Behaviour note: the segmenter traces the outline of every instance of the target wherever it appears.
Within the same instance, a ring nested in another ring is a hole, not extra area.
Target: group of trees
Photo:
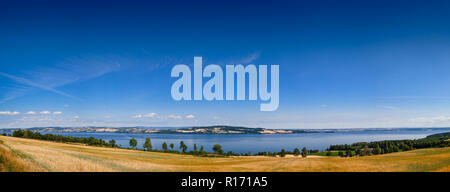
[[[415,149],[427,148],[436,147],[450,147],[450,142],[448,142],[449,134],[446,134],[438,134],[429,136],[425,138],[413,140],[391,140],[368,142],[359,142],[348,145],[349,144],[341,145],[331,145],[327,151],[327,155],[332,153],[329,151],[339,151],[338,155],[344,157],[350,157],[354,155],[360,156],[384,154],[403,151],[407,151]]]
[[[295,148],[294,151],[287,151],[284,149],[283,149],[279,152],[260,152],[255,155],[266,156],[277,156],[284,157],[288,154],[295,155],[293,156],[298,156],[300,155],[305,158],[309,153],[313,153],[317,151],[318,153],[318,150],[307,150],[304,146],[300,152],[299,148]]]
[[[153,149],[153,146],[150,138],[146,138],[144,143],[142,147],[147,151],[165,152],[170,153],[179,153],[197,155],[205,155],[209,154],[205,151],[203,146],[200,146],[200,149],[198,149],[197,144],[194,144],[193,149],[194,150],[188,151],[188,146],[183,142],[185,141],[180,141],[179,146],[180,151],[174,150],[176,144],[172,143],[168,144],[165,142],[162,143],[162,147],[161,150],[159,150]],[[217,144],[212,147],[216,154],[225,155],[223,151],[221,145]],[[136,149],[137,149],[138,143],[138,142],[135,138],[131,138],[129,142],[130,147]]]
[[[60,142],[82,143],[85,144],[93,146],[115,147],[119,147],[116,144],[115,140],[111,140],[107,142],[101,139],[97,139],[93,137],[84,138],[78,137],[64,136],[60,135],[48,134],[42,134],[38,132],[33,132],[29,130],[14,130],[12,134],[13,137],[17,137],[35,139],[51,141]]]

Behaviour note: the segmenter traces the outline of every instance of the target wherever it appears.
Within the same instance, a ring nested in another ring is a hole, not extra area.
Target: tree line
[[[75,137],[58,135],[50,134],[42,134],[38,132],[34,132],[29,130],[14,130],[12,134],[13,137],[17,137],[35,139],[51,141],[60,142],[82,143],[85,144],[92,146],[116,147],[117,147],[115,140],[111,140],[107,142],[101,139],[97,139],[93,137],[84,138],[80,137]]]
[[[407,151],[415,149],[429,148],[438,147],[450,147],[450,143],[449,141],[450,137],[450,133],[442,133],[440,134],[431,135],[425,138],[412,140],[389,140],[369,142],[359,142],[351,144],[337,145],[331,145],[327,150],[330,154],[332,150],[333,151],[339,151],[338,155],[343,157],[356,155],[360,156],[384,154],[403,151]]]
[[[38,132],[34,132],[29,130],[19,130],[21,129],[12,131],[12,135],[8,135],[5,133],[1,134],[5,136],[10,136],[23,138],[43,140],[56,142],[69,143],[80,143],[85,144],[91,146],[112,147],[117,148],[124,148],[118,145],[114,139],[110,140],[107,142],[101,139],[97,139],[93,137],[84,138],[82,137],[78,137],[66,136],[51,134],[42,134]],[[162,150],[158,150],[154,149],[150,138],[146,138],[144,143],[142,147],[147,151],[163,152],[172,153],[178,153],[196,155],[201,155],[205,156],[209,154],[205,150],[201,145],[199,149],[195,143],[192,151],[187,151],[188,147],[184,142],[185,141],[180,141],[179,145],[180,151],[174,149],[175,145],[171,142],[169,146],[165,141],[162,145]],[[221,144],[215,144],[213,147],[214,154],[223,155],[227,155],[223,152]],[[138,141],[134,138],[129,140],[129,144],[132,148],[137,149]]]
[[[147,151],[159,152],[174,153],[178,153],[196,155],[205,155],[209,154],[205,151],[203,146],[200,146],[200,148],[198,148],[197,144],[194,144],[193,149],[194,150],[188,151],[188,146],[183,142],[185,141],[180,141],[179,146],[180,151],[176,150],[175,145],[174,143],[167,144],[166,142],[163,142],[161,148],[162,146],[161,150],[155,149],[154,149],[150,138],[146,138],[144,144],[141,146]],[[135,138],[131,138],[129,142],[129,144],[132,148],[137,149],[138,143],[138,142]],[[215,146],[214,144],[213,150],[218,154],[223,154],[223,150],[222,150],[220,145],[216,144]]]

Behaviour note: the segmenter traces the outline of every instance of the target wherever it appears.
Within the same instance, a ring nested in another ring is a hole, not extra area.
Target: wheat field
[[[450,172],[450,148],[441,148],[425,149],[374,156],[356,157],[347,158],[335,157],[309,156],[308,158],[289,156],[283,158],[277,157],[250,156],[242,157],[199,157],[195,156],[124,149],[88,146],[80,144],[70,144],[11,137],[0,136],[0,171],[49,172],[130,172],[149,171],[168,172],[172,171],[205,172],[223,172],[234,171],[253,172],[257,171],[268,172],[308,172],[312,171],[325,172],[335,171],[344,172],[357,172],[361,171],[378,172],[392,171],[394,172],[437,171]]]

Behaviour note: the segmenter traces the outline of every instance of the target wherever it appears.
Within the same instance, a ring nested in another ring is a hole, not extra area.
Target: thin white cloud
[[[155,113],[151,112],[153,113],[149,113],[142,116],[145,117],[147,117],[152,118],[157,116],[159,114]]]
[[[94,56],[73,57],[67,58],[60,63],[51,67],[43,68],[33,71],[25,71],[19,76],[12,75],[0,72],[0,76],[2,76],[13,80],[20,84],[26,85],[26,87],[12,87],[10,91],[5,92],[4,97],[0,99],[0,104],[16,98],[23,96],[37,88],[55,93],[60,95],[79,100],[81,100],[74,96],[56,89],[56,88],[64,86],[71,83],[88,80],[119,70],[122,64],[127,63],[127,60],[113,55],[113,56],[102,57]]]
[[[261,52],[262,51],[257,51],[243,56],[242,55],[236,56],[232,56],[226,59],[224,59],[214,62],[217,64],[221,66],[229,65],[233,65],[242,64],[242,65],[251,64],[256,60],[260,58]],[[204,62],[208,62],[207,58],[204,58]]]
[[[31,115],[35,115],[37,113],[33,111],[29,111],[24,114]]]
[[[436,116],[432,117],[421,117],[410,119],[411,122],[416,123],[435,123],[450,122],[450,116]]]
[[[183,119],[183,117],[179,115],[174,115],[162,116],[157,113],[151,112],[153,113],[142,114],[138,114],[131,117],[137,119],[144,118],[158,120],[167,120],[172,119],[176,120]],[[187,115],[186,118],[191,119],[196,117],[193,115]]]
[[[408,96],[396,96],[380,97],[383,99],[450,99],[450,97],[440,96],[416,96],[418,95],[414,96],[415,95],[411,96],[412,95]]]
[[[56,111],[52,113],[55,115],[61,115],[63,113],[60,111]]]
[[[153,113],[148,113],[143,115],[141,114],[135,115],[131,117],[133,118],[160,118],[157,113],[151,112]]]
[[[20,113],[21,112],[13,111],[0,111],[0,115],[19,115]]]
[[[185,118],[190,119],[194,119],[196,117],[193,115],[188,115],[186,116],[185,117]]]
[[[400,108],[393,106],[384,106],[383,108],[390,110],[397,110]]]
[[[240,59],[238,63],[239,64],[248,64],[252,63],[252,62],[260,57],[261,53],[260,51],[253,53],[245,57]]]
[[[48,111],[41,111],[38,113],[46,115],[44,114],[50,114],[52,112]]]
[[[132,118],[142,118],[144,116],[140,114],[132,116]]]
[[[40,84],[37,83],[24,78],[19,77],[12,75],[0,72],[0,75],[6,77],[15,81],[19,83],[27,85],[33,87],[38,88],[52,92],[57,94],[71,98],[78,99],[78,98],[71,95],[67,93],[57,90],[52,87]]]
[[[182,119],[182,116],[176,115],[170,115],[166,117],[169,119],[176,119],[177,120]]]

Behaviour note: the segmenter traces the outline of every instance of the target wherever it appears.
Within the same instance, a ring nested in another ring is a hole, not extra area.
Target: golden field
[[[70,144],[19,138],[0,136],[0,171],[40,171],[65,172],[69,171],[84,172],[113,172],[156,171],[207,171],[218,172],[239,171],[250,172],[254,171],[273,172],[301,172],[318,171],[322,172],[337,171],[351,172],[364,171],[377,172],[392,171],[396,172],[423,171],[450,171],[450,148],[440,148],[424,149],[373,156],[344,158],[335,157],[310,156],[306,158],[288,156],[283,158],[275,157],[250,156],[246,157],[199,157],[195,156],[124,149],[88,146],[80,144]]]

